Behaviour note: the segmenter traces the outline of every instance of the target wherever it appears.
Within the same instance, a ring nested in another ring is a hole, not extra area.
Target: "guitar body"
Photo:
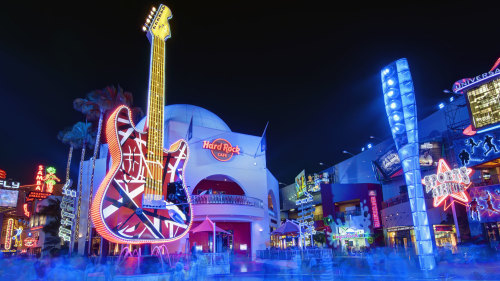
[[[186,235],[190,228],[193,218],[193,214],[189,194],[184,182],[184,172],[188,157],[188,146],[186,141],[181,139],[174,143],[168,151],[163,150],[163,186],[162,190],[163,198],[167,203],[167,209],[155,209],[143,208],[142,204],[148,172],[150,174],[150,165],[147,161],[147,147],[148,133],[137,130],[132,120],[130,108],[121,105],[113,113],[107,121],[106,136],[112,158],[111,168],[98,189],[91,208],[91,216],[97,231],[106,239],[112,242],[125,244],[164,243],[174,241]]]

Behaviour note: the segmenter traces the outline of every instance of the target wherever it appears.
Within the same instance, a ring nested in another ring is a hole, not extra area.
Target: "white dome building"
[[[192,227],[193,229],[207,217],[215,222],[217,226],[231,234],[217,235],[216,245],[217,251],[233,250],[235,254],[255,257],[256,250],[265,249],[270,240],[270,232],[279,226],[279,189],[277,180],[266,167],[265,151],[261,152],[260,145],[261,137],[232,132],[227,124],[215,114],[198,106],[184,104],[166,105],[164,116],[164,147],[168,149],[172,143],[182,138],[187,139],[189,125],[192,117],[193,121],[192,137],[188,140],[189,148],[189,157],[185,172],[185,183],[189,190],[193,204],[194,221]],[[191,247],[194,241],[203,252],[212,252],[212,233],[202,232],[189,235],[168,245],[170,252],[183,252]],[[107,149],[104,145],[96,164],[94,193],[105,175],[105,166],[109,159]],[[232,153],[210,149],[213,142],[234,148]],[[85,162],[83,182],[88,182],[90,175],[87,171],[91,164]],[[109,245],[110,255],[116,253],[117,246]],[[137,124],[137,128],[144,128],[145,118]],[[81,223],[80,229],[87,229]]]

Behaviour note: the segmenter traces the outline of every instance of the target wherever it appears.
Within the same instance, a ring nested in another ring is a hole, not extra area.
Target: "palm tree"
[[[65,143],[70,143],[70,153],[68,159],[67,169],[66,174],[67,179],[69,179],[69,169],[71,160],[72,152],[74,148],[82,148],[80,163],[80,175],[78,184],[77,188],[78,196],[78,201],[76,218],[75,223],[75,232],[74,237],[78,238],[79,234],[79,223],[81,206],[82,188],[83,163],[85,157],[86,147],[90,146],[93,142],[93,134],[91,128],[91,124],[86,122],[78,122],[69,129],[62,131],[58,137]]]
[[[86,115],[87,120],[92,121],[97,121],[97,132],[94,147],[94,153],[92,159],[92,167],[90,183],[89,206],[90,207],[92,201],[94,181],[95,162],[98,154],[102,132],[102,123],[105,116],[110,114],[112,110],[121,105],[131,106],[133,102],[133,95],[129,92],[124,92],[120,86],[117,88],[113,86],[108,86],[103,89],[93,91],[87,94],[86,98],[78,98],[73,103],[74,108]],[[139,108],[133,108],[134,117],[139,118],[143,116],[142,110]],[[88,217],[88,225],[86,241],[89,241],[90,233],[90,211]]]
[[[82,149],[82,152],[80,160],[80,176],[83,172],[83,162],[85,158],[85,153],[86,147],[91,145],[93,142],[91,124],[86,122],[79,122],[70,127],[68,127],[58,133],[57,138],[65,144],[69,144],[68,162],[66,166],[66,182],[68,182],[70,175],[71,160],[73,157],[73,153],[74,149]],[[81,197],[82,184],[81,179],[77,187],[78,197],[78,211],[76,221],[76,228],[75,233],[77,238],[78,236],[79,229],[80,221],[79,223],[80,213]],[[72,242],[70,242],[70,247],[72,247]]]

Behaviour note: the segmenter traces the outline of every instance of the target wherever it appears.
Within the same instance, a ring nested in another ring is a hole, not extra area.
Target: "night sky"
[[[393,60],[403,57],[408,59],[415,83],[419,119],[437,110],[437,104],[451,97],[441,91],[450,88],[456,80],[487,72],[500,55],[500,31],[498,23],[499,1],[486,4],[453,2],[411,5],[392,6],[388,4],[367,6],[358,1],[345,1],[353,6],[317,4],[313,1],[165,1],[174,14],[171,21],[172,37],[167,42],[167,75],[166,104],[188,103],[205,108],[220,116],[234,132],[260,136],[269,120],[267,166],[280,182],[290,183],[303,168],[312,173],[324,169],[318,164],[332,165],[349,157],[342,150],[356,153],[370,141],[370,134],[382,139],[390,136],[382,98],[379,70]],[[85,118],[72,108],[72,101],[92,90],[118,84],[134,94],[134,105],[146,108],[149,61],[149,43],[141,28],[150,9],[158,1],[109,1],[93,2],[9,1],[0,8],[1,41],[0,46],[0,169],[6,170],[8,176],[25,184],[32,183],[37,163],[56,165],[63,179],[68,147],[56,140],[57,132]],[[80,155],[75,152],[72,170],[75,179]]]

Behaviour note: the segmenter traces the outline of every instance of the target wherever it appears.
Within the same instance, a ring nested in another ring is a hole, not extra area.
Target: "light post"
[[[343,150],[342,153],[347,154],[351,154],[349,155],[356,156],[354,154],[345,150]]]

